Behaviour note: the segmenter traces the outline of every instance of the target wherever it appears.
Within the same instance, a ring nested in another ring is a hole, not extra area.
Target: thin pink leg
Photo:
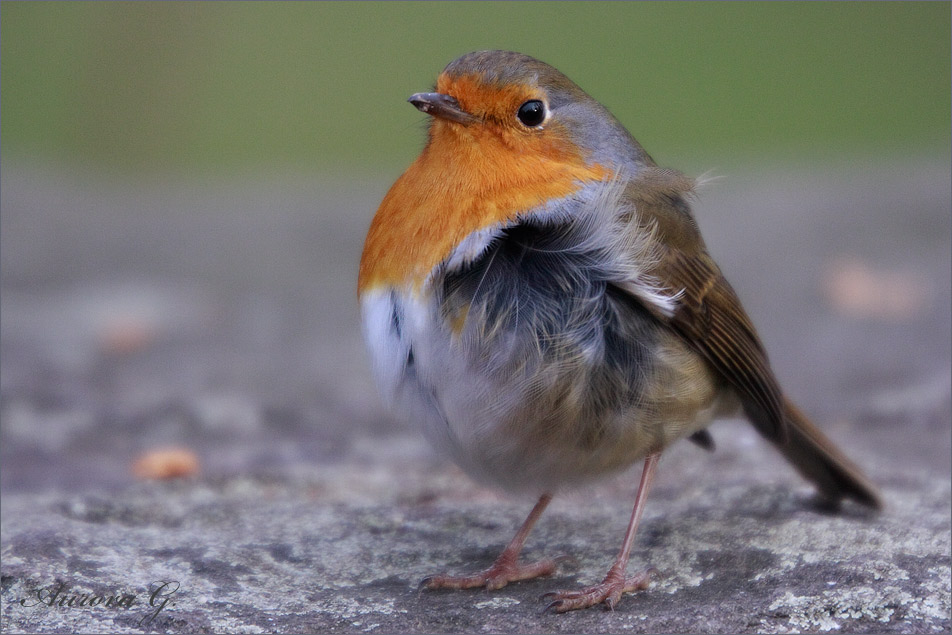
[[[630,521],[627,528],[621,549],[603,581],[599,584],[577,591],[562,591],[545,594],[554,599],[546,608],[560,613],[590,607],[603,602],[612,610],[616,605],[623,593],[646,589],[650,581],[650,570],[628,577],[625,572],[638,525],[641,518],[657,464],[660,458],[660,453],[653,453],[646,457],[645,462]]]
[[[523,564],[518,563],[518,557],[531,530],[551,500],[551,494],[544,494],[539,499],[519,530],[505,549],[489,568],[481,572],[467,576],[436,575],[425,578],[420,585],[425,588],[432,589],[442,588],[459,589],[485,587],[489,590],[500,589],[509,583],[553,574],[558,563],[558,559],[548,559],[533,563]]]

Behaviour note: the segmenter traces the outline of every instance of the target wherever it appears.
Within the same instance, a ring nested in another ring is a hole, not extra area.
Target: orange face
[[[542,205],[547,201],[562,198],[579,189],[584,182],[606,178],[607,169],[590,163],[561,126],[551,121],[533,129],[520,123],[516,116],[520,106],[530,99],[543,99],[542,91],[529,84],[492,85],[482,82],[479,76],[468,75],[452,77],[443,72],[438,79],[437,92],[455,97],[462,109],[478,118],[476,122],[467,125],[435,117],[431,123],[430,138],[422,153],[390,189],[370,226],[361,261],[358,284],[359,293],[380,286],[408,286],[418,289],[428,275],[469,233],[509,221]]]

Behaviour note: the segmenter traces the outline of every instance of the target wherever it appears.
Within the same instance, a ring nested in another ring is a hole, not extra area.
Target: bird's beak
[[[467,125],[476,122],[478,118],[462,109],[456,99],[449,95],[438,93],[418,93],[411,96],[408,101],[422,112],[438,118],[444,119]]]

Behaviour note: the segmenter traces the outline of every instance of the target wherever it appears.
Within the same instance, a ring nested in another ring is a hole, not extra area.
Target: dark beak
[[[466,125],[476,122],[477,118],[462,109],[456,99],[449,95],[438,93],[416,93],[407,100],[420,111],[435,117],[445,119]]]

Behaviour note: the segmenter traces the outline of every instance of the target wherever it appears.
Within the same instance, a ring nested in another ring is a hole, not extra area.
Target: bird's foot
[[[653,568],[635,575],[626,577],[623,570],[613,567],[601,583],[576,591],[558,591],[545,594],[543,598],[554,600],[546,606],[545,611],[552,610],[558,613],[587,608],[604,603],[608,609],[613,610],[621,598],[622,594],[645,589],[649,586],[652,573],[657,572]]]
[[[425,578],[420,584],[421,588],[432,589],[464,589],[484,587],[488,590],[496,590],[504,587],[509,583],[550,575],[555,572],[558,564],[569,558],[563,557],[547,559],[532,563],[519,563],[514,557],[507,557],[505,553],[486,570],[467,576],[436,575]]]

